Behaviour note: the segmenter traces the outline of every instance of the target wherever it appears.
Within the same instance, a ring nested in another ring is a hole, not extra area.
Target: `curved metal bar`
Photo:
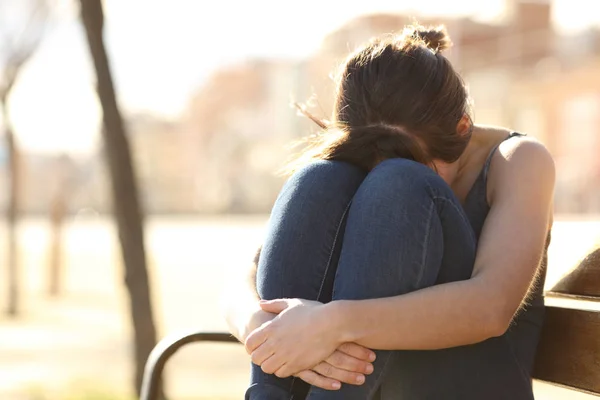
[[[140,396],[140,400],[158,400],[161,377],[166,363],[171,356],[177,352],[180,348],[189,343],[205,341],[215,342],[240,343],[237,339],[228,333],[220,332],[202,332],[197,331],[170,335],[161,340],[153,349],[146,363],[144,373]]]

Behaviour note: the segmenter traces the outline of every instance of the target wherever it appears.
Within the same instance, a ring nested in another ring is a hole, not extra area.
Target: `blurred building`
[[[298,118],[289,106],[290,100],[306,101],[311,112],[319,117],[331,117],[336,69],[352,50],[372,37],[386,33],[399,32],[414,19],[406,15],[375,14],[357,18],[328,35],[317,52],[302,62],[274,60],[254,60],[218,71],[200,91],[190,105],[184,125],[186,147],[194,209],[206,211],[268,211],[282,183],[273,173],[290,153],[286,148],[287,143],[314,132],[317,128],[305,118]],[[551,0],[509,0],[505,17],[495,23],[484,23],[470,19],[418,18],[422,25],[446,24],[455,45],[446,54],[465,78],[474,101],[475,119],[478,123],[508,126],[540,138],[558,158],[562,159],[559,149],[565,148],[564,123],[556,123],[556,109],[563,107],[564,121],[579,119],[578,126],[585,125],[580,136],[586,148],[597,152],[600,148],[593,140],[598,124],[589,118],[581,119],[582,113],[596,110],[585,93],[595,81],[591,78],[581,78],[582,74],[594,75],[594,67],[585,67],[582,60],[592,60],[600,47],[596,32],[589,32],[579,37],[577,46],[553,30]],[[560,200],[563,193],[571,193],[577,168],[573,167],[571,149],[560,164],[557,204],[560,211],[568,210],[573,202]],[[562,71],[567,64],[571,67],[559,92],[552,83],[562,79]],[[571,103],[563,102],[567,89],[574,99]],[[576,209],[594,210],[590,205]],[[580,79],[581,85],[567,82]]]
[[[450,19],[438,18],[419,18],[418,22],[423,25],[446,25],[454,45],[446,54],[468,83],[471,94],[475,101],[477,120],[492,124],[506,125],[511,120],[505,105],[509,101],[511,83],[528,72],[533,72],[540,61],[552,56],[557,35],[551,24],[551,1],[510,0],[506,17],[496,24],[484,23],[467,18]],[[342,62],[349,52],[372,37],[388,33],[400,33],[405,26],[414,22],[414,18],[404,15],[377,14],[357,18],[325,38],[319,51],[309,62],[309,76],[318,101],[317,111],[328,117],[332,110],[334,82],[330,73]]]
[[[105,209],[106,188],[96,178],[101,178],[95,170],[94,159],[74,159],[64,155],[29,152],[21,152],[20,159],[20,201],[19,208],[26,214],[44,214],[49,212],[52,201],[58,196],[64,196],[72,206],[70,209],[74,211],[81,208]],[[0,205],[4,210],[8,204],[8,172],[6,164],[1,164],[0,169],[0,184],[5,189],[0,196]]]
[[[196,212],[264,212],[269,211],[284,179],[276,174],[276,170],[283,166],[290,153],[286,146],[303,131],[300,120],[291,106],[295,94],[304,90],[298,85],[305,81],[303,63],[285,60],[251,60],[244,63],[217,71],[199,91],[190,104],[184,122],[185,150],[189,174],[189,181],[193,191],[191,201]]]
[[[196,209],[207,211],[268,211],[283,181],[273,176],[273,172],[282,165],[290,154],[285,145],[293,140],[309,134],[316,129],[306,118],[298,118],[289,106],[290,100],[307,101],[310,111],[319,117],[330,118],[333,104],[334,80],[332,75],[350,51],[374,36],[400,31],[414,20],[406,15],[379,14],[360,17],[351,21],[326,37],[318,51],[312,56],[301,62],[274,60],[254,60],[218,71],[199,92],[189,108],[185,124],[186,146],[190,168],[195,173],[189,178],[196,192],[193,196]],[[535,73],[537,64],[553,55],[556,35],[551,27],[551,2],[539,1],[512,0],[505,20],[495,24],[482,23],[466,18],[457,19],[423,18],[418,21],[425,25],[446,24],[456,46],[447,54],[467,80],[476,104],[476,120],[491,124],[511,125],[514,118],[510,104],[513,84],[527,74]]]
[[[189,187],[185,179],[185,172],[187,167],[182,156],[184,145],[180,123],[161,119],[151,115],[139,114],[130,116],[127,120],[127,125],[136,171],[140,196],[144,210],[152,214],[169,213],[180,213],[189,212]]]
[[[49,212],[51,204],[57,196],[64,196],[69,212],[74,213],[88,209],[103,213],[110,212],[112,199],[110,181],[104,155],[101,150],[90,156],[71,158],[65,155],[26,152],[21,155],[22,175],[21,182],[21,208],[25,213],[44,214]],[[189,191],[184,171],[187,166],[181,156],[184,146],[178,123],[167,121],[148,115],[134,115],[127,118],[127,127],[142,205],[145,211],[153,214],[190,212]],[[0,184],[8,185],[6,163],[0,165]],[[1,205],[6,207],[7,201],[6,191],[2,191],[6,194],[0,197]]]
[[[520,119],[516,123],[526,127],[527,131],[542,138],[553,154],[557,168],[556,211],[576,213],[587,212],[600,213],[600,125],[600,51],[592,50],[591,54],[577,56],[578,62],[574,64],[572,58],[568,57],[563,61],[564,54],[559,54],[550,67],[546,68],[535,78],[531,77],[518,83],[513,106]]]

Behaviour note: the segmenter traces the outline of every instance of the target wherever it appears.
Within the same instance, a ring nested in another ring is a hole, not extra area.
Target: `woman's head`
[[[333,120],[325,133],[321,135],[316,157],[349,161],[368,170],[384,159],[396,157],[408,158],[427,164],[437,160],[448,163],[455,162],[464,151],[470,138],[469,97],[464,83],[442,52],[452,44],[443,27],[427,28],[413,26],[407,28],[399,35],[391,35],[375,39],[349,56],[342,66],[338,77]]]

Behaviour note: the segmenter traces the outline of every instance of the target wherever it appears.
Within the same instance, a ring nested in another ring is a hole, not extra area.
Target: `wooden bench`
[[[600,248],[590,254],[570,273],[563,278],[550,290],[546,292],[546,315],[538,349],[533,378],[568,388],[572,390],[600,396]],[[228,333],[216,332],[190,332],[164,338],[153,350],[147,362],[141,392],[141,400],[158,400],[159,383],[166,361],[179,349],[189,343],[202,341],[240,343]]]

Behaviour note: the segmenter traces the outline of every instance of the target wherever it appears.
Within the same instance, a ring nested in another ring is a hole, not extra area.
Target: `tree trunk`
[[[61,291],[61,283],[62,279],[64,248],[63,244],[64,240],[63,227],[67,206],[68,189],[65,184],[63,167],[59,165],[56,172],[57,180],[55,189],[50,207],[50,243],[49,260],[48,283],[48,296],[53,297],[57,297]]]
[[[1,99],[5,130],[5,135],[8,152],[9,180],[9,194],[8,205],[6,213],[7,227],[7,238],[8,294],[6,314],[12,317],[17,315],[19,311],[20,301],[19,254],[17,234],[19,211],[20,172],[19,165],[20,160],[13,132],[10,123],[7,108],[6,96],[4,94]]]
[[[144,247],[143,226],[134,171],[132,163],[129,145],[117,103],[108,60],[102,36],[103,28],[103,12],[101,0],[81,0],[81,16],[85,29],[97,76],[97,89],[103,112],[103,135],[112,186],[114,209],[125,269],[125,284],[129,292],[130,308],[133,326],[135,353],[135,388],[139,396],[145,363],[156,342],[156,334],[151,305],[151,299]]]
[[[70,158],[65,154],[61,154],[55,161],[53,171],[54,184],[52,190],[52,195],[49,212],[50,234],[50,238],[48,280],[48,286],[47,288],[49,297],[57,297],[61,294],[63,285],[65,249],[64,224],[68,211],[68,205],[73,193],[72,175],[73,171],[73,165]]]

